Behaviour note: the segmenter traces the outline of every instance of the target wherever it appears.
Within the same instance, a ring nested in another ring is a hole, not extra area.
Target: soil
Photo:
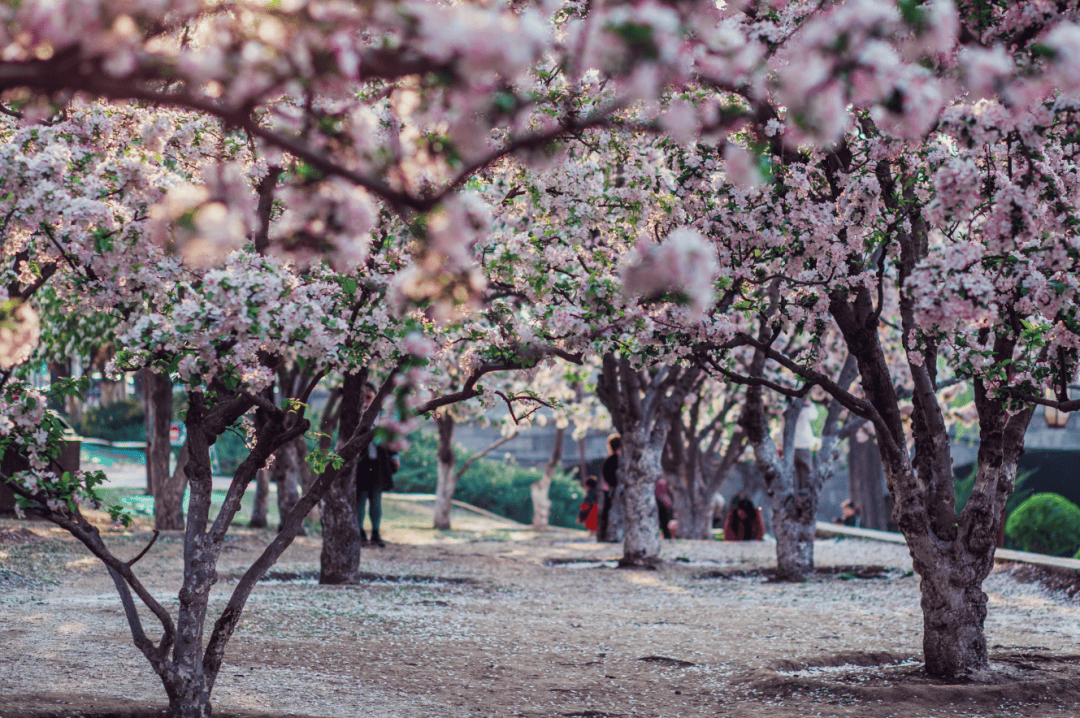
[[[516,524],[458,511],[451,532],[430,530],[430,505],[384,499],[386,548],[363,550],[360,586],[317,586],[319,537],[299,538],[251,597],[214,691],[215,715],[248,718],[280,716],[403,718],[416,716],[565,718],[700,717],[776,718],[854,716],[869,718],[1039,717],[1080,715],[1080,602],[1033,579],[1026,570],[1003,566],[986,581],[991,669],[964,681],[943,681],[926,676],[919,661],[921,634],[918,585],[905,547],[859,540],[818,540],[815,549],[819,571],[804,584],[772,581],[774,546],[764,543],[664,541],[664,564],[655,572],[615,569],[620,546],[591,542],[583,532],[560,530],[538,533]],[[0,522],[0,718],[143,718],[162,716],[165,694],[148,664],[134,646],[107,572],[65,533],[48,525]],[[135,570],[164,605],[175,609],[182,550],[180,533],[163,535]],[[274,532],[239,528],[231,536],[221,559],[211,614],[220,611],[235,581]],[[132,531],[105,529],[106,541],[120,557],[136,556],[151,538],[146,526]]]

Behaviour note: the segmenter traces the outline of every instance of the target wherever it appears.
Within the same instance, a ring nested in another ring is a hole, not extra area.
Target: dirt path
[[[821,540],[815,548],[820,566],[879,566],[870,572],[842,568],[801,585],[769,583],[759,572],[773,563],[771,545],[666,542],[667,566],[656,572],[626,572],[607,567],[619,548],[590,542],[579,532],[534,533],[504,522],[458,514],[452,534],[428,530],[426,506],[402,503],[388,507],[387,548],[363,552],[364,585],[353,587],[316,586],[319,540],[299,538],[275,568],[277,579],[260,584],[249,604],[214,693],[217,715],[369,716],[375,718],[430,716],[628,717],[679,716],[774,718],[817,715],[913,718],[924,716],[1074,716],[1080,713],[1076,638],[1080,635],[1080,603],[998,570],[986,583],[991,604],[986,628],[996,664],[982,685],[942,685],[922,678],[917,662],[921,629],[917,583],[904,547],[855,540]],[[38,538],[15,533],[16,521],[0,526],[0,677],[0,718],[99,714],[142,715],[165,704],[161,685],[131,642],[107,573],[65,535],[37,522],[29,526]],[[158,598],[175,597],[179,578],[180,537],[168,535],[137,566]],[[270,533],[241,530],[229,544],[221,565],[217,607]],[[149,533],[140,531],[108,537],[120,556],[137,554]]]

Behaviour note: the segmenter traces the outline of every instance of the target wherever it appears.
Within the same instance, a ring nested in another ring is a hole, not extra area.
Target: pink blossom
[[[748,191],[759,187],[762,183],[763,179],[757,165],[757,159],[755,155],[741,147],[729,142],[724,149],[725,172],[728,180],[742,189]]]

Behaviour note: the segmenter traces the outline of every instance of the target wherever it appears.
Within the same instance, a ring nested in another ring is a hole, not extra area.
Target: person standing
[[[793,444],[794,448],[795,488],[797,493],[809,491],[812,466],[812,451],[815,439],[813,427],[813,423],[818,417],[817,409],[809,399],[798,416],[795,431]]]
[[[610,523],[611,508],[614,500],[618,483],[618,473],[619,457],[621,453],[621,438],[619,434],[611,434],[608,439],[609,456],[603,461],[601,473],[603,484],[602,489],[603,503],[599,514],[597,535],[599,541],[613,541]]]
[[[379,532],[382,513],[381,497],[383,492],[393,490],[393,473],[398,469],[398,461],[396,455],[373,442],[368,445],[367,451],[358,458],[355,472],[357,495],[357,518],[360,530],[361,545],[381,547],[386,546]],[[365,386],[364,405],[362,412],[366,410],[377,394],[374,384],[369,383]],[[364,513],[369,513],[371,525],[371,537],[370,542],[364,528]]]

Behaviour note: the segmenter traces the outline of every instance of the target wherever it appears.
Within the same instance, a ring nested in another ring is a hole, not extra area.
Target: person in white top
[[[801,411],[797,420],[793,444],[795,452],[794,460],[795,472],[795,491],[809,490],[810,486],[810,479],[812,463],[812,456],[811,451],[814,445],[815,439],[813,428],[813,422],[818,418],[818,412],[814,404],[808,401]]]

